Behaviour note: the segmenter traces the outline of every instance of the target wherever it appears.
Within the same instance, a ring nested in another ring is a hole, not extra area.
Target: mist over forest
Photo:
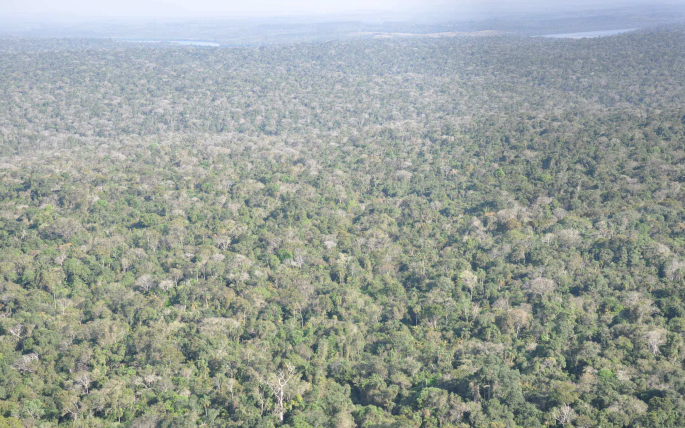
[[[31,3],[43,0],[27,0],[27,7],[4,10],[0,7],[0,36],[30,38],[91,38],[141,41],[202,40],[216,42],[226,46],[253,46],[273,44],[306,43],[354,39],[365,33],[435,34],[495,31],[510,35],[532,36],[545,34],[630,28],[645,28],[682,22],[685,18],[685,4],[679,1],[652,2],[621,0],[600,2],[587,0],[568,1],[560,0],[469,0],[449,2],[420,2],[409,0],[405,7],[374,10],[374,3],[354,2],[336,12],[313,14],[302,11],[309,0],[301,0],[303,4],[289,13],[281,11],[288,3],[274,2],[282,7],[262,8],[258,6],[242,12],[231,12],[231,2],[224,8],[212,0],[204,0],[219,11],[211,14],[202,9],[202,0],[194,9],[184,0],[172,0],[168,8],[145,0],[132,2],[92,3],[93,9],[86,8],[75,0],[71,8],[57,7],[58,13],[39,13]]]

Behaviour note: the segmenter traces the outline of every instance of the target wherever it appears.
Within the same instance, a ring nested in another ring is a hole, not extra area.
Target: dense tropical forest
[[[0,427],[246,427],[336,428],[683,427],[685,417],[685,26],[670,26],[596,39],[560,40],[499,34],[490,37],[402,38],[236,48],[211,48],[128,43],[90,39],[0,39]]]

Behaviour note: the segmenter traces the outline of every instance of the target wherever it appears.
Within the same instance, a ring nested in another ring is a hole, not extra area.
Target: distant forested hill
[[[681,427],[685,415],[685,28],[674,26],[597,39],[557,40],[506,35],[478,38],[361,40],[253,48],[209,48],[136,44],[84,39],[0,39],[0,427],[436,427]]]

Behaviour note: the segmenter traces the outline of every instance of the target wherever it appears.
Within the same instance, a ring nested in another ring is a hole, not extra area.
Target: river
[[[617,30],[607,30],[595,31],[583,32],[571,33],[553,34],[538,36],[536,37],[555,38],[565,38],[574,39],[591,38],[595,38],[608,36],[615,35],[634,31],[637,29],[619,29]]]

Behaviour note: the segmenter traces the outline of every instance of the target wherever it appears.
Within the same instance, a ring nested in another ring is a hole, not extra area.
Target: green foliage
[[[603,39],[564,41],[509,36],[359,40],[320,44],[205,50],[86,41],[15,40],[11,50],[0,40],[0,338],[0,426],[177,427],[572,427],[679,427],[685,419],[685,220],[683,176],[685,129],[685,31],[676,26]]]
[[[22,428],[23,426],[20,420],[14,417],[10,417],[6,418],[2,416],[0,416],[0,428]]]

